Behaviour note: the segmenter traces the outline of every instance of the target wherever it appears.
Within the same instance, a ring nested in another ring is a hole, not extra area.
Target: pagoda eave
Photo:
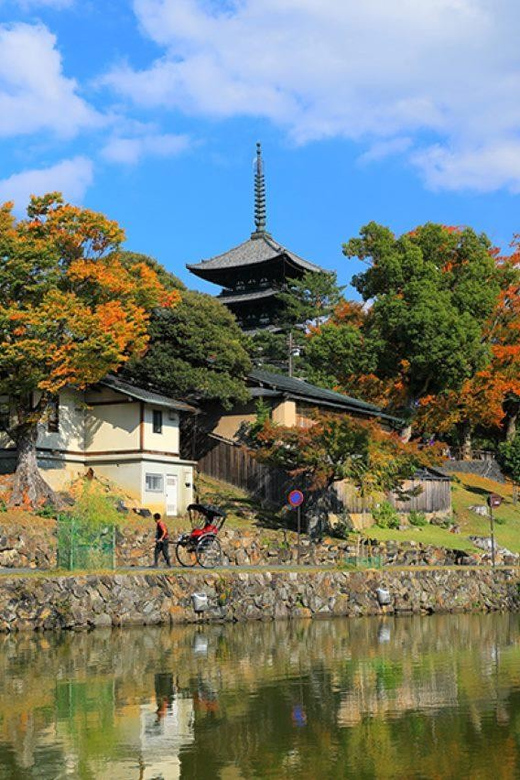
[[[216,299],[230,307],[235,304],[244,304],[253,303],[259,300],[264,300],[270,298],[275,298],[280,293],[279,289],[270,289],[246,292],[241,293],[219,294]]]

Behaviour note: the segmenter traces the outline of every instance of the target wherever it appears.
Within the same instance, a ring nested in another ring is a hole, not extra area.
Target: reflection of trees
[[[420,765],[423,778],[486,776],[481,769],[492,766],[495,778],[513,777],[520,772],[515,742],[520,735],[520,637],[517,616],[459,616],[401,619],[366,619],[153,629],[131,629],[83,634],[8,636],[0,639],[0,777],[13,778],[54,778],[56,766],[73,765],[73,777],[102,778],[103,761],[130,761],[137,768],[140,752],[140,707],[146,703],[156,709],[158,675],[171,675],[177,696],[193,699],[195,742],[181,749],[182,777],[217,779],[225,767],[236,766],[243,777],[414,777]]]

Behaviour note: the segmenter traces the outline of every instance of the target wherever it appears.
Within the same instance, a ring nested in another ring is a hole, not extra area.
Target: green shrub
[[[57,517],[57,511],[55,507],[51,504],[45,504],[40,507],[37,511],[38,516],[45,518],[53,519]]]
[[[83,525],[92,528],[98,528],[108,526],[116,526],[120,525],[124,517],[116,508],[117,497],[113,495],[108,494],[101,488],[93,482],[85,482],[81,493],[68,513],[74,520],[78,521]]]
[[[423,512],[419,512],[412,510],[409,514],[408,518],[410,525],[418,527],[422,527],[428,524],[425,514]]]
[[[376,525],[381,528],[385,528],[398,529],[400,524],[398,512],[388,501],[384,501],[372,509],[372,516]]]

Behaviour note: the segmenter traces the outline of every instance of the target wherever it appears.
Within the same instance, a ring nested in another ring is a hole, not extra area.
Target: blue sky
[[[428,220],[475,227],[504,249],[520,225],[520,7],[512,0],[369,0],[90,0],[0,0],[0,200],[14,199],[20,213],[30,193],[62,188],[67,198],[117,218],[127,232],[127,248],[152,255],[194,288],[212,289],[186,272],[184,265],[217,254],[247,238],[252,229],[252,191],[254,142],[262,140],[266,167],[269,230],[279,241],[308,259],[335,270],[344,284],[360,266],[341,255],[341,245],[371,219],[387,224],[398,234]]]

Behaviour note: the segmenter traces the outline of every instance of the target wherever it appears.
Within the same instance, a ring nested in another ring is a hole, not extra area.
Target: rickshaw
[[[177,559],[183,567],[192,567],[197,563],[204,568],[213,568],[222,564],[222,551],[217,535],[226,520],[226,512],[214,506],[194,503],[187,507],[192,527],[190,532],[182,534],[176,542],[175,551]]]

